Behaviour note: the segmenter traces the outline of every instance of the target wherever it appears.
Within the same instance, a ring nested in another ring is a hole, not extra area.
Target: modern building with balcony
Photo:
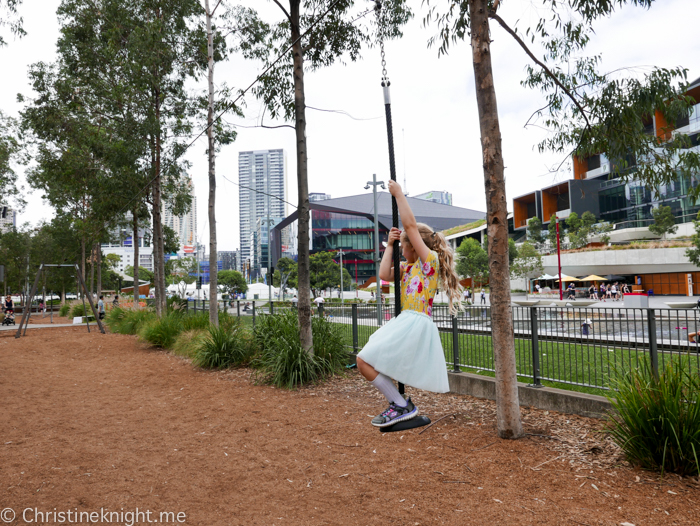
[[[553,214],[563,220],[575,211],[579,216],[588,211],[593,213],[600,222],[606,221],[614,226],[609,238],[612,243],[624,243],[635,240],[657,238],[647,228],[654,222],[652,210],[660,206],[670,206],[679,227],[676,236],[689,236],[693,231],[693,222],[700,211],[700,201],[690,194],[700,183],[700,173],[686,178],[680,176],[668,184],[655,189],[635,177],[636,163],[634,158],[625,159],[625,169],[621,170],[622,163],[600,153],[586,157],[572,155],[573,178],[517,197],[513,201],[514,230],[525,232],[529,220],[537,216],[547,228]],[[593,274],[615,274],[646,289],[655,289],[656,294],[677,294],[692,290],[693,279],[689,272],[697,270],[686,258],[684,249],[611,251],[569,254],[562,258],[562,271],[570,275]],[[700,103],[695,103],[688,116],[670,124],[659,111],[643,120],[646,133],[657,138],[661,150],[664,142],[679,134],[686,134],[689,139],[688,149],[700,151]],[[690,84],[686,95],[700,102],[700,77]],[[553,256],[545,260],[545,272],[556,274]],[[673,261],[668,260],[669,250],[675,251]]]
[[[547,226],[553,213],[563,220],[573,211],[580,215],[588,210],[601,221],[606,221],[615,225],[611,241],[616,242],[616,236],[621,230],[637,228],[640,237],[648,237],[643,233],[653,221],[652,209],[661,206],[670,206],[679,224],[688,223],[695,219],[700,209],[700,202],[689,196],[689,190],[696,188],[700,182],[700,174],[687,179],[681,178],[655,190],[644,183],[629,176],[635,169],[635,159],[626,159],[628,167],[625,173],[620,173],[615,162],[602,153],[586,157],[573,156],[573,179],[555,184],[517,197],[513,201],[514,225],[515,230],[526,230],[528,221],[536,216]],[[655,135],[662,143],[677,134],[687,134],[690,140],[689,148],[700,149],[700,103],[696,103],[689,115],[670,125],[659,111],[644,121],[646,133]],[[691,83],[685,94],[700,102],[700,77]],[[620,241],[630,240],[628,233],[619,235]]]

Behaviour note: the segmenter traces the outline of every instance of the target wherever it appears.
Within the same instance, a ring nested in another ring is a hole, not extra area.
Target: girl
[[[372,335],[357,357],[358,370],[387,398],[390,407],[372,419],[372,426],[385,427],[416,417],[419,409],[409,399],[404,399],[392,382],[392,378],[417,388],[442,393],[449,391],[445,359],[438,331],[431,318],[433,300],[440,281],[449,298],[450,310],[453,314],[461,307],[458,277],[454,269],[454,255],[443,234],[435,232],[425,224],[417,223],[399,184],[389,180],[389,191],[396,199],[404,231],[393,228],[389,233],[387,246],[381,262],[379,277],[387,281],[394,280],[393,257],[393,242],[399,239],[405,261],[400,264],[400,286],[402,302],[402,312]]]

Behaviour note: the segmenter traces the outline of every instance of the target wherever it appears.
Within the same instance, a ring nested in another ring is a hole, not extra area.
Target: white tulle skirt
[[[439,393],[449,392],[449,386],[446,362],[438,330],[432,319],[427,315],[416,311],[406,310],[375,332],[357,356],[379,372],[395,380],[416,388]]]

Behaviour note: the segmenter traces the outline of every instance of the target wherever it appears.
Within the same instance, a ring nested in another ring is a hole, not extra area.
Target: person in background
[[[115,308],[119,307],[119,296],[117,295],[115,295],[115,297],[112,303]]]
[[[606,300],[606,288],[605,284],[601,284],[600,289],[600,301],[601,299],[604,303]]]
[[[297,308],[298,306],[298,298],[296,294],[295,294],[293,298],[291,300],[292,306],[293,308]]]
[[[9,295],[8,294],[4,303],[4,310],[5,314],[13,314],[14,316],[14,303],[11,296]]]
[[[584,322],[582,324],[582,334],[585,335],[589,335],[589,332],[592,326],[592,321],[588,318],[586,318]]]
[[[104,296],[100,294],[98,302],[98,310],[97,308],[98,313],[98,317],[100,320],[104,319],[105,315],[105,309]]]
[[[486,304],[486,294],[484,289],[482,287],[480,294],[480,304]]]

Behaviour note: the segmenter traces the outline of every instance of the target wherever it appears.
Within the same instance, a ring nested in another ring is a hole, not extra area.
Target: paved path
[[[26,326],[29,329],[49,328],[60,327],[66,327],[73,326],[73,324],[30,324]],[[19,318],[16,322],[16,325],[4,326],[0,326],[0,331],[16,331],[19,326]]]

